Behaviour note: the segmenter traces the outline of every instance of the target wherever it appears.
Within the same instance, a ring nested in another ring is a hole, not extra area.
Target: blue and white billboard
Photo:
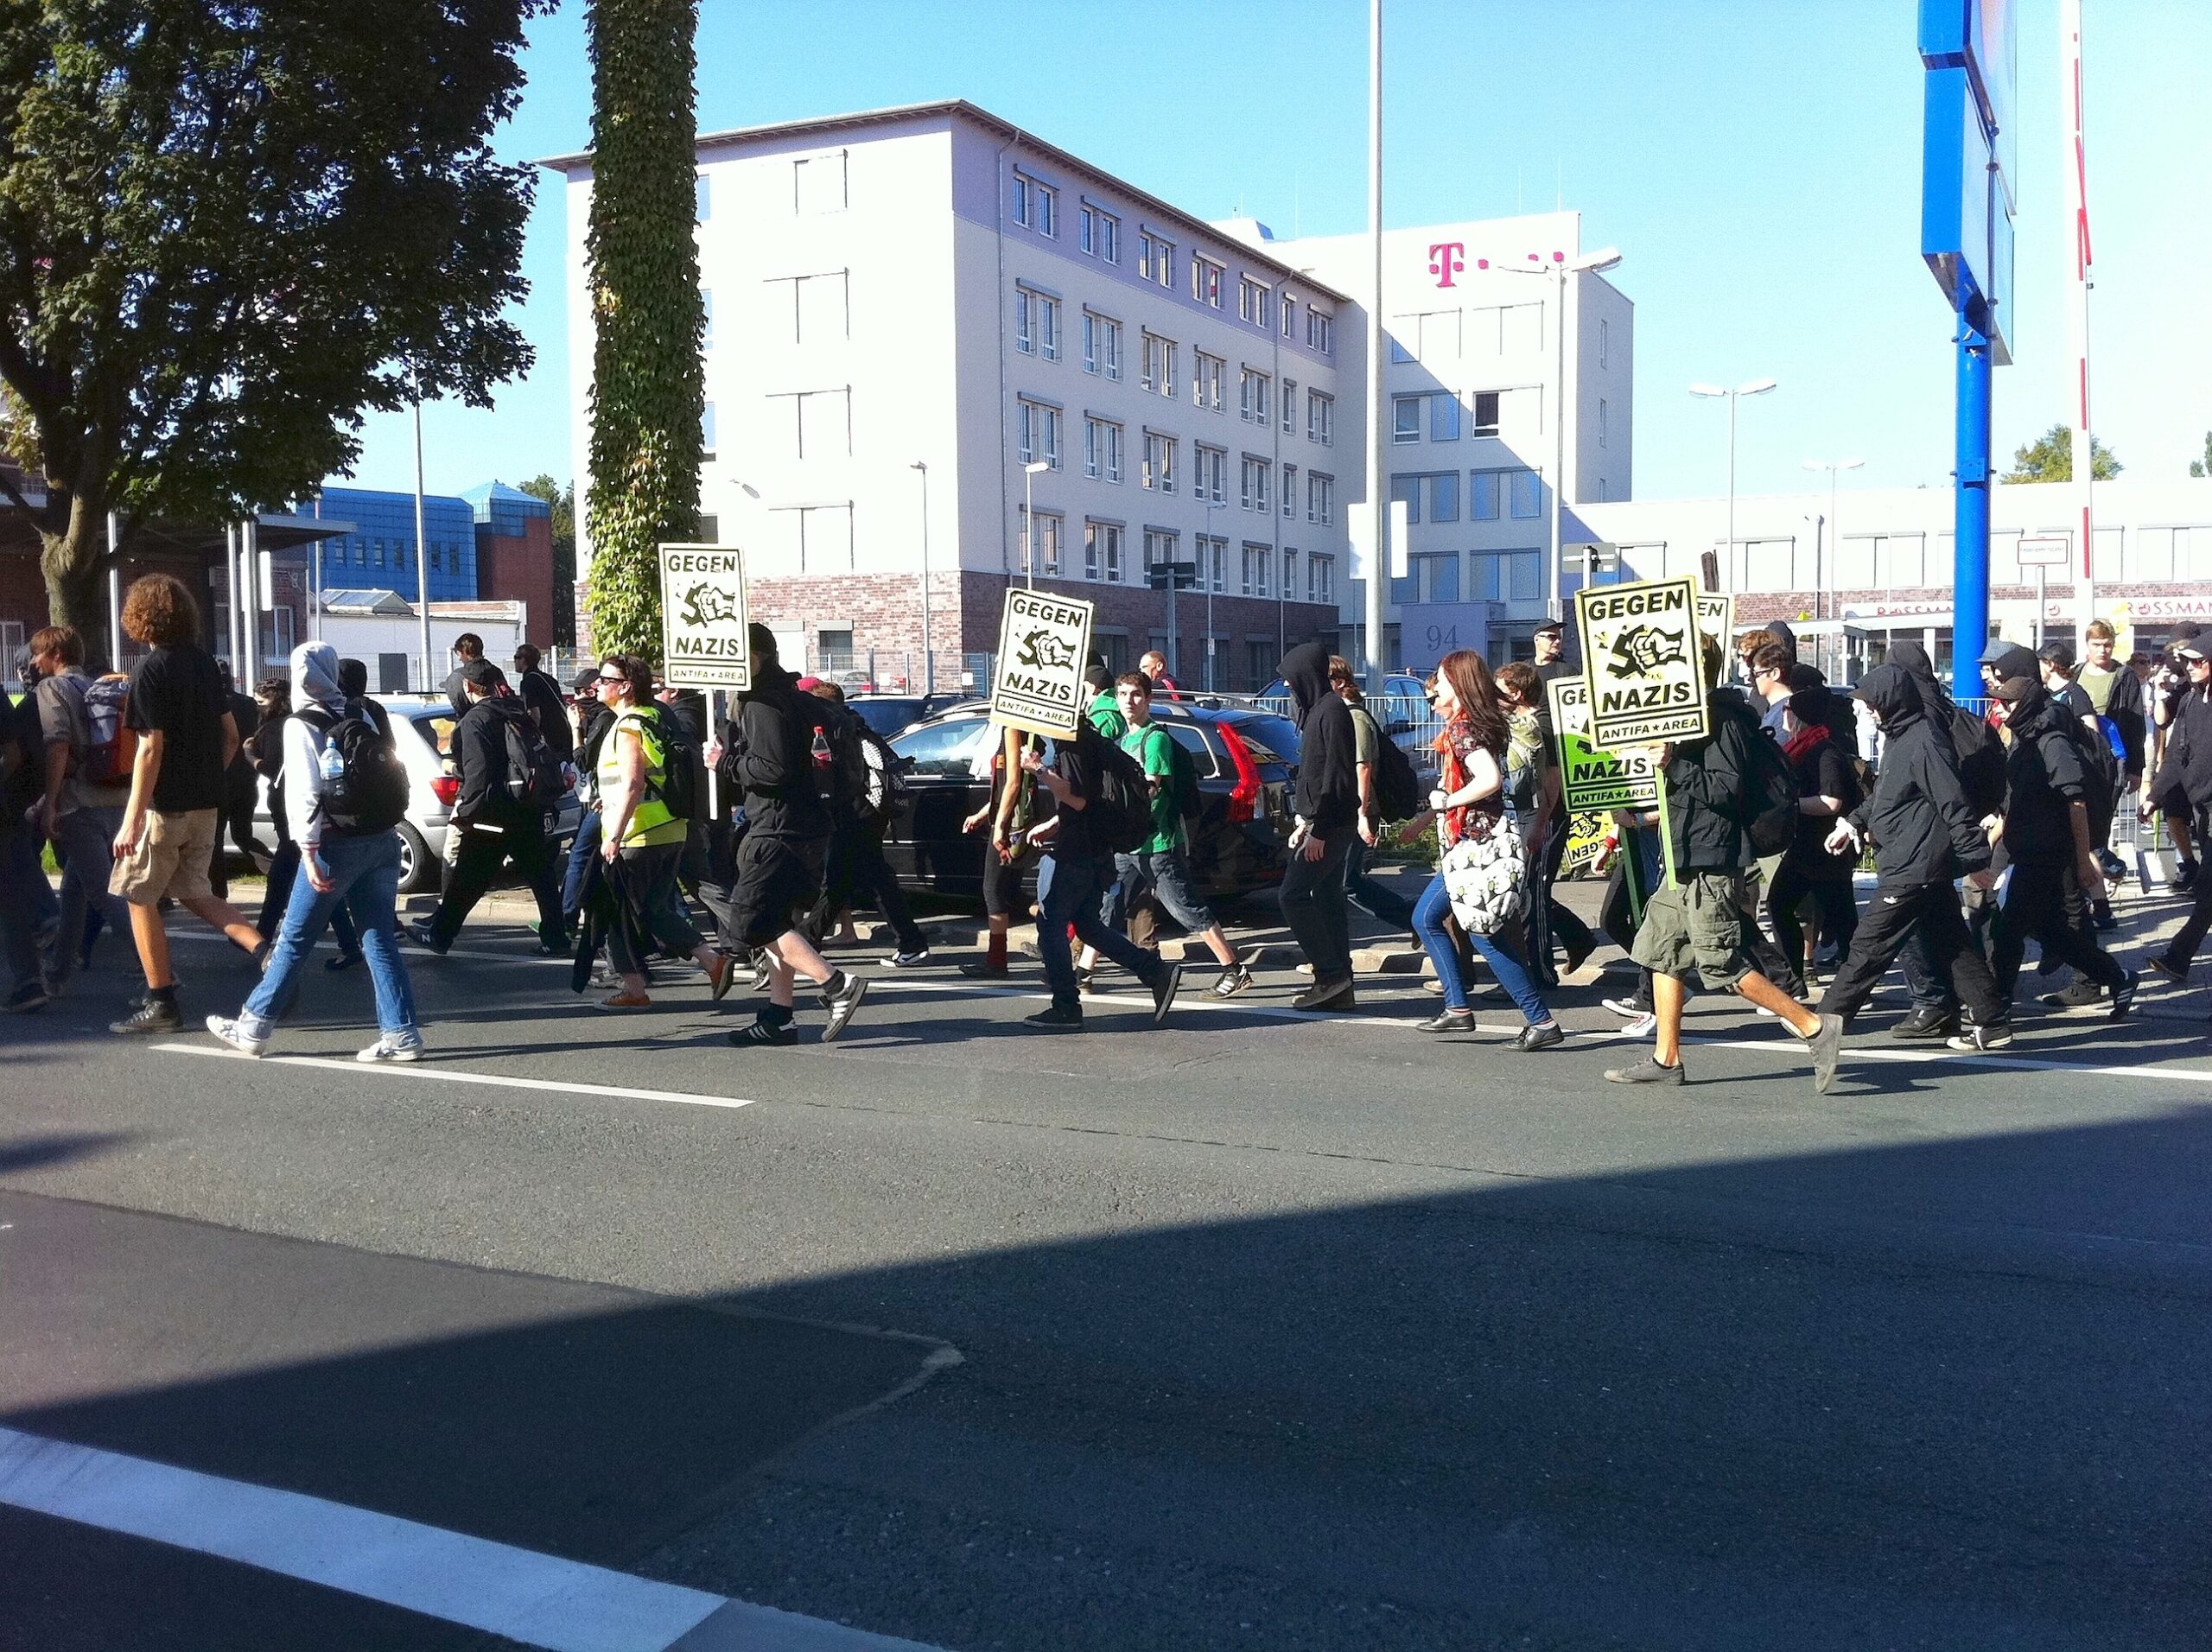
[[[1921,0],[1918,45],[1925,69],[1922,253],[1954,308],[1971,308],[1991,340],[1995,363],[2011,361],[2016,138],[2014,0]]]

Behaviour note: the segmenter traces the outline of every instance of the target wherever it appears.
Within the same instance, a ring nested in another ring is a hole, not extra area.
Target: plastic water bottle
[[[343,761],[334,740],[327,740],[320,755],[319,763],[320,772],[326,787],[334,785],[343,775]]]

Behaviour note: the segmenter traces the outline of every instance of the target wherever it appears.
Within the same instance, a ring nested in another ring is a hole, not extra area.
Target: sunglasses
[[[619,673],[612,674],[601,673],[596,680],[602,683],[620,683],[628,681],[626,677]]]

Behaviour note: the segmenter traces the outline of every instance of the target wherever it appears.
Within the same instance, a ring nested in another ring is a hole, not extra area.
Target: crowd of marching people
[[[853,910],[874,905],[896,938],[890,969],[931,962],[883,851],[901,791],[900,761],[830,684],[786,670],[766,627],[751,627],[751,686],[714,727],[702,696],[667,689],[646,658],[609,654],[564,690],[527,646],[503,670],[463,635],[448,679],[449,823],[435,912],[402,927],[397,899],[410,778],[362,664],[316,641],[293,650],[289,675],[240,689],[202,645],[199,609],[180,581],[150,574],[131,586],[121,621],[143,653],[127,675],[95,670],[74,630],[41,629],[16,664],[23,689],[0,732],[0,933],[16,1012],[64,992],[104,931],[130,937],[146,990],[112,1026],[118,1035],[175,1033],[185,1026],[165,912],[180,906],[253,959],[260,978],[241,1006],[203,1019],[213,1036],[250,1055],[269,1047],[326,928],[336,939],[327,973],[365,966],[378,1027],[361,1061],[415,1061],[425,1048],[403,944],[442,955],[503,873],[525,884],[537,905],[536,944],[611,1013],[648,1008],[656,979],[695,968],[711,1002],[749,979],[753,1012],[726,1032],[735,1047],[795,1044],[802,982],[834,1040],[863,1007],[868,979],[824,955],[854,937]],[[2116,661],[2111,626],[2096,622],[2078,664],[2068,645],[1990,645],[1978,708],[1955,703],[1919,647],[1900,645],[1849,690],[1827,683],[1780,623],[1706,646],[1707,734],[1653,749],[1660,804],[1622,811],[1598,928],[1633,961],[1635,988],[1605,1001],[1650,1052],[1605,1074],[1620,1084],[1682,1084],[1682,1014],[1692,984],[1740,998],[1804,1042],[1819,1090],[1832,1083],[1846,1034],[1892,966],[1902,968],[1910,1006],[1891,1036],[1986,1052],[2007,1045],[2027,949],[2072,975],[2049,1006],[2126,1017],[2139,979],[2108,951],[2114,812],[2130,793],[2166,825],[2192,911],[2145,969],[2180,983],[2212,922],[2212,882],[2197,871],[2212,784],[2212,645],[2185,625],[2159,657]],[[1601,939],[1555,893],[1570,826],[1546,684],[1570,670],[1557,623],[1539,629],[1535,659],[1493,669],[1471,650],[1446,655],[1427,683],[1438,732],[1419,766],[1366,707],[1352,667],[1317,643],[1291,648],[1281,664],[1300,734],[1279,906],[1307,973],[1292,1007],[1335,1013],[1357,1007],[1350,904],[1419,941],[1442,1000],[1424,1033],[1473,1033],[1477,962],[1518,1015],[1517,1052],[1554,1051],[1568,1040],[1551,1002]],[[1012,975],[1011,931],[1033,918],[1048,1001],[1032,1025],[1075,1032],[1109,963],[1141,983],[1157,1025],[1176,1002],[1185,969],[1148,943],[1162,915],[1214,962],[1209,994],[1230,1001],[1254,989],[1254,973],[1200,893],[1189,857],[1198,796],[1188,753],[1153,718],[1154,700],[1179,694],[1155,655],[1133,673],[1090,672],[1091,704],[1071,737],[995,731],[986,804],[962,824],[982,841],[987,944],[960,971],[982,982]],[[275,842],[257,915],[228,900],[225,839],[249,853],[262,791]],[[1434,869],[1413,900],[1374,875],[1373,855],[1433,837]],[[563,864],[549,823],[574,790],[583,807]]]

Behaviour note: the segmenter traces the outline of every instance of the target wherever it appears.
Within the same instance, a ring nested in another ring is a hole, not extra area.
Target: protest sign
[[[1657,781],[1646,748],[1637,747],[1617,753],[1597,747],[1591,740],[1587,683],[1577,677],[1559,677],[1547,684],[1553,726],[1558,745],[1564,805],[1570,814],[1622,808],[1649,809],[1657,804]]]
[[[1056,738],[1073,735],[1092,696],[1084,681],[1094,607],[1090,601],[1016,587],[1007,593],[997,661],[992,682],[990,715],[991,721]]]
[[[1706,680],[1702,664],[1694,581],[1686,577],[1580,590],[1576,595],[1589,696],[1591,740],[1601,751],[1618,751],[1630,747],[1703,737],[1708,733]]]
[[[750,688],[750,657],[741,552],[734,548],[665,543],[659,546],[663,640],[663,680],[673,686],[745,690]]]
[[[1722,680],[1726,680],[1732,656],[1734,627],[1733,618],[1734,597],[1730,594],[1700,593],[1695,600],[1701,635],[1713,639],[1720,650]]]

